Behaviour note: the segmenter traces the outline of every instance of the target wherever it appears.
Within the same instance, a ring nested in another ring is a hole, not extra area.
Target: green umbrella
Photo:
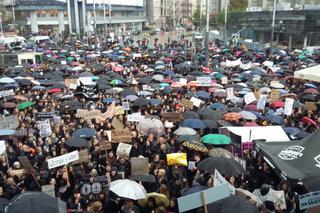
[[[220,134],[208,134],[204,136],[201,139],[202,142],[207,144],[218,145],[226,145],[231,143],[231,139],[228,137],[224,135]]]
[[[117,59],[125,59],[126,57],[121,55],[117,57],[119,58]]]
[[[65,60],[70,61],[72,61],[76,59],[73,57],[69,57]]]
[[[30,101],[26,101],[28,102],[23,102],[17,105],[17,107],[19,110],[23,110],[27,108],[28,107],[32,106],[34,103]]]
[[[99,76],[94,76],[93,75],[92,80],[95,81],[99,80]]]
[[[217,73],[214,75],[215,79],[219,79],[218,80],[223,78],[224,77],[226,76],[221,73]]]
[[[160,83],[160,85],[159,83],[160,87],[166,87],[170,85],[167,83]]]

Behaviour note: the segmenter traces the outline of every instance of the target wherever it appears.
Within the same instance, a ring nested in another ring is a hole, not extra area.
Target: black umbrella
[[[93,137],[95,134],[96,133],[94,129],[86,128],[80,128],[82,129],[77,129],[72,135],[73,137],[88,138]]]
[[[0,198],[0,213],[4,213],[6,211],[4,211],[6,206],[11,202],[9,200],[4,198]]]
[[[143,77],[145,78],[141,78],[138,80],[140,84],[147,84],[151,83],[153,79],[151,78],[153,77]]]
[[[218,126],[217,121],[213,120],[203,120],[203,122],[206,126],[206,127],[210,129],[214,129],[218,128]]]
[[[85,139],[84,138],[76,137],[71,137],[67,139],[65,143],[67,146],[72,147],[91,147],[91,143]]]
[[[178,142],[188,141],[191,142],[196,141],[200,141],[200,138],[198,136],[194,135],[180,135],[177,139]]]
[[[13,198],[12,202],[7,206],[6,212],[11,213],[45,213],[63,213],[67,212],[66,205],[64,202],[57,199],[45,193],[41,192],[25,192]]]
[[[230,176],[242,174],[246,173],[245,172],[245,171],[241,165],[240,163],[233,159],[218,157],[207,157],[198,164],[198,168],[209,172],[210,174],[214,174],[216,168],[221,174],[225,175]]]
[[[28,86],[32,85],[32,82],[30,80],[24,79],[17,79],[16,81],[20,84],[18,85],[24,86]]]
[[[76,101],[65,101],[67,102],[62,102],[61,104],[61,108],[64,110],[72,110],[83,109],[83,107],[80,102]]]
[[[320,184],[319,179],[320,181],[320,175],[312,175],[314,176],[309,176],[302,179],[302,181],[304,185],[308,190],[309,191],[319,191],[320,189]]]
[[[145,106],[149,104],[149,100],[148,100],[144,98],[140,98],[138,99],[133,102],[133,106],[139,106],[137,107]]]
[[[182,113],[182,117],[185,119],[199,119],[199,116],[196,112],[192,111],[187,111],[189,112]]]
[[[131,175],[129,178],[132,180],[138,181],[145,182],[153,183],[156,182],[155,176],[153,175]]]
[[[253,205],[244,197],[242,196],[238,196],[232,195],[228,197],[207,205],[208,211],[208,212],[231,213],[237,212],[246,213],[259,213],[259,210]]]
[[[120,94],[122,97],[126,97],[130,95],[136,95],[138,94],[134,91],[130,89],[124,89],[124,90],[120,92]]]

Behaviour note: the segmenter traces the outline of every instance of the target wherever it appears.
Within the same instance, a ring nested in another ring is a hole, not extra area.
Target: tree
[[[202,16],[200,8],[200,5],[198,4],[196,9],[193,14],[193,21],[194,25],[200,26],[202,22]]]
[[[245,11],[248,5],[248,0],[231,0],[229,1],[228,10],[231,12],[238,12]]]

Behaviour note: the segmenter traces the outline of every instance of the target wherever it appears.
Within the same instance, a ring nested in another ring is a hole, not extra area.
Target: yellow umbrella
[[[146,197],[147,198],[138,200],[139,205],[143,207],[145,207],[147,203],[148,198],[152,197],[156,200],[156,204],[159,206],[162,205],[166,207],[168,207],[170,203],[169,199],[166,196],[166,195],[160,193],[152,192],[153,193],[148,193],[147,192]]]

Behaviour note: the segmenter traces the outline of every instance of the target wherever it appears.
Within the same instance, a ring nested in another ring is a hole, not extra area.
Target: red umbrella
[[[165,62],[169,62],[173,60],[173,58],[169,57],[168,57],[164,59]]]
[[[115,72],[121,72],[125,69],[121,66],[115,66],[111,69]]]
[[[175,82],[171,79],[167,78],[164,79],[160,82],[165,83],[169,83],[170,84]]]
[[[223,119],[227,121],[236,121],[241,119],[242,117],[239,113],[233,112],[228,113],[224,114],[224,115]]]
[[[246,105],[245,108],[246,111],[258,111],[257,108],[256,104],[248,104],[250,105]]]
[[[303,124],[305,124],[313,126],[316,128],[318,128],[318,127],[317,123],[313,120],[307,117],[303,117],[302,120]]]
[[[304,93],[315,94],[317,95],[320,94],[318,90],[313,88],[309,88],[309,89],[304,90]]]
[[[187,86],[192,87],[197,87],[198,85],[199,84],[195,81],[191,81],[187,83]]]
[[[280,108],[285,106],[285,102],[281,101],[274,101],[273,103],[272,101],[271,107],[276,108]]]
[[[250,127],[261,126],[257,124],[257,123],[253,121],[251,122],[246,122],[242,125],[246,127]]]
[[[60,88],[55,88],[48,90],[48,93],[58,93],[62,91]]]
[[[2,108],[7,108],[7,109],[11,108],[15,108],[16,106],[16,104],[12,102],[4,102],[2,106],[4,107]]]
[[[211,72],[210,68],[204,67],[202,69],[203,72],[209,74],[207,73],[211,73]]]
[[[176,88],[180,88],[184,86],[182,83],[178,82],[173,82],[171,85],[171,87]]]
[[[74,66],[80,66],[80,63],[76,62],[72,62],[72,66],[76,67]]]

